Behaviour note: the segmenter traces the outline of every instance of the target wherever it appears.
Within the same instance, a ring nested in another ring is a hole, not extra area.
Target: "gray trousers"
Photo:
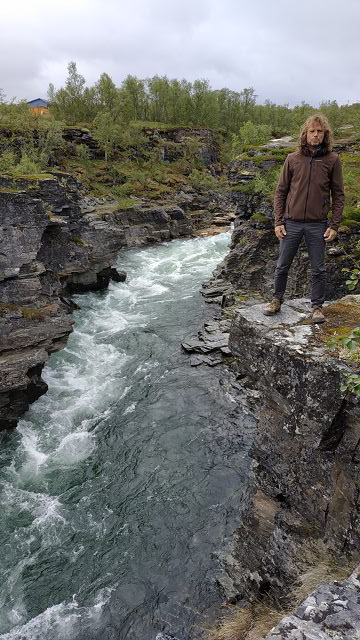
[[[280,253],[275,273],[275,284],[274,297],[278,299],[282,302],[285,292],[288,274],[289,269],[297,252],[303,237],[304,237],[310,259],[312,272],[311,303],[312,307],[321,307],[325,299],[326,272],[324,263],[325,261],[325,245],[324,234],[328,224],[324,222],[306,223],[287,220],[285,224],[286,232],[285,238],[280,241]]]

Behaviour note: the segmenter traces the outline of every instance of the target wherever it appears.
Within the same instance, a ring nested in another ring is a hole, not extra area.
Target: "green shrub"
[[[262,124],[255,124],[249,120],[239,129],[239,133],[233,135],[232,144],[232,157],[234,158],[240,154],[243,150],[245,145],[257,145],[265,143],[271,136],[271,130],[270,126]]]
[[[354,208],[356,209],[351,208],[353,209],[345,209],[344,214],[344,221],[351,220],[355,221],[360,222],[360,208]]]
[[[189,177],[190,184],[195,188],[204,189],[214,189],[214,190],[219,188],[219,184],[218,180],[209,174],[201,171],[197,169],[193,169]]]
[[[268,222],[269,220],[266,215],[259,213],[254,213],[250,218],[251,221],[256,222],[262,223],[264,224]]]
[[[281,167],[277,166],[263,174],[258,172],[251,184],[252,189],[254,193],[261,195],[270,200],[273,198],[275,191],[279,178]]]
[[[20,162],[14,167],[12,172],[14,176],[28,175],[32,175],[40,173],[43,167],[42,167],[41,163],[37,163],[30,157],[24,153],[21,158]]]
[[[15,154],[11,151],[5,151],[0,157],[0,173],[8,173],[14,176],[30,175],[39,174],[43,168],[42,162],[36,162],[31,156],[26,153],[22,153],[21,159],[19,163],[16,163]]]
[[[13,170],[16,163],[15,155],[14,152],[10,151],[5,151],[1,154],[0,159],[0,173],[12,173]]]

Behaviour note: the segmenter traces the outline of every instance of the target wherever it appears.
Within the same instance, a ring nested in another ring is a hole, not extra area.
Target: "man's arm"
[[[289,158],[287,157],[284,163],[276,190],[274,200],[274,209],[275,227],[279,226],[284,224],[284,216],[286,204],[287,196],[290,189],[291,179],[291,171],[290,167]]]
[[[332,169],[330,191],[331,189],[332,205],[332,216],[330,228],[336,230],[337,232],[340,224],[344,206],[344,188],[342,170],[340,159],[338,156],[334,164]]]

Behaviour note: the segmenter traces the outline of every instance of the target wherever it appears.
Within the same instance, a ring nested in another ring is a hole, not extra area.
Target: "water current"
[[[214,309],[202,301],[198,288],[226,253],[231,234],[221,234],[213,237],[179,240],[148,248],[123,251],[118,266],[128,272],[127,283],[112,283],[106,292],[88,294],[74,298],[82,308],[74,313],[75,327],[65,349],[50,357],[43,374],[50,391],[35,403],[14,432],[0,433],[0,477],[2,485],[0,535],[0,640],[117,640],[121,639],[152,640],[175,636],[179,640],[198,637],[221,603],[215,579],[220,569],[216,554],[224,549],[238,522],[246,490],[247,465],[246,444],[240,434],[249,419],[240,409],[219,368],[190,368],[188,355],[181,350],[181,339],[197,330]]]

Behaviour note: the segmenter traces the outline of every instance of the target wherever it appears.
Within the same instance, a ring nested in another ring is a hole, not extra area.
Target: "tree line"
[[[105,154],[105,160],[112,157],[118,149],[143,147],[147,144],[141,132],[142,127],[148,125],[203,127],[222,132],[230,144],[232,157],[236,157],[244,145],[263,144],[272,136],[277,137],[288,134],[296,134],[307,116],[320,109],[328,118],[336,134],[341,133],[342,125],[354,125],[355,131],[360,132],[360,103],[339,106],[335,100],[324,101],[317,108],[304,102],[293,107],[276,104],[268,100],[258,105],[255,90],[252,86],[236,92],[228,89],[213,90],[207,80],[199,79],[192,82],[156,76],[143,80],[129,74],[118,87],[107,73],[102,73],[95,85],[87,86],[85,79],[78,71],[74,61],[68,63],[68,74],[64,86],[57,89],[50,83],[48,93],[50,117],[33,116],[25,101],[7,103],[0,89],[0,170],[7,166],[16,167],[20,160],[29,166],[47,166],[54,161],[56,151],[64,147],[62,133],[64,125],[88,126]],[[9,134],[13,141],[9,148]],[[19,166],[19,171],[26,167]]]
[[[221,130],[227,134],[237,134],[242,126],[247,122],[270,127],[271,135],[278,136],[296,132],[308,115],[317,110],[321,110],[329,119],[336,133],[343,124],[352,124],[360,128],[360,103],[349,105],[338,105],[335,100],[324,101],[317,108],[304,102],[293,107],[286,105],[278,105],[268,100],[263,104],[257,104],[257,96],[253,87],[248,87],[238,92],[226,88],[213,90],[207,80],[199,79],[193,82],[157,76],[143,80],[129,74],[118,87],[107,73],[103,73],[93,86],[88,87],[84,77],[79,73],[75,62],[69,62],[68,67],[68,75],[64,86],[57,90],[50,83],[48,93],[51,110],[56,119],[62,120],[71,125],[79,123],[91,123],[100,115],[107,114],[107,119],[113,123],[124,127],[132,121],[159,122],[171,125],[198,126]]]

